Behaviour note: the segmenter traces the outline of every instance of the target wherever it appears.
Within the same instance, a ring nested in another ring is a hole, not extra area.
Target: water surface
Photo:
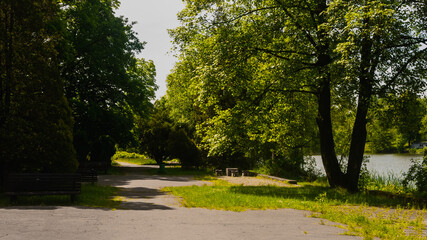
[[[403,173],[407,172],[411,165],[411,159],[415,159],[420,160],[422,159],[422,155],[405,154],[369,154],[369,161],[367,164],[367,167],[370,172],[375,172],[381,175],[387,175],[391,173],[395,176],[401,177]],[[312,157],[315,157],[317,167],[324,175],[325,173],[321,159],[321,155],[316,155]]]

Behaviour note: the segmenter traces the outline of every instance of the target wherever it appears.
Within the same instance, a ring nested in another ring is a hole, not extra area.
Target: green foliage
[[[375,153],[390,152],[404,152],[412,143],[421,139],[422,118],[426,113],[422,99],[415,94],[410,92],[405,92],[398,96],[391,94],[374,102],[373,107],[374,113],[368,126],[369,134],[368,138],[370,150]]]
[[[152,165],[156,164],[156,161],[155,161],[150,158],[144,157],[146,156],[140,155],[143,157],[139,157],[135,158],[134,157],[128,158],[125,156],[119,158],[115,157],[118,155],[114,155],[112,159],[113,159],[113,164],[120,165],[116,162],[124,162],[139,165]]]
[[[174,124],[169,115],[170,111],[166,103],[166,99],[162,98],[161,100],[156,101],[154,110],[149,119],[142,120],[138,129],[140,135],[141,152],[147,153],[151,157],[159,164],[168,159],[178,158],[184,168],[198,167],[202,164],[201,159],[201,152],[193,142],[188,135],[188,132],[183,124],[179,125]]]
[[[91,158],[99,156],[100,145],[106,145],[100,139],[108,137],[113,144],[107,144],[110,150],[115,143],[122,147],[129,147],[134,141],[133,131],[135,119],[146,116],[151,108],[150,100],[154,98],[155,84],[155,68],[153,62],[142,59],[136,59],[135,55],[143,49],[144,43],[139,41],[131,26],[125,18],[114,16],[114,10],[118,5],[118,1],[90,0],[65,2],[61,12],[63,23],[63,33],[64,38],[60,47],[61,69],[61,74],[65,81],[65,91],[73,111],[73,116],[76,122],[74,130],[75,139],[74,143],[79,161],[84,162]]]
[[[411,186],[415,186],[416,188],[417,193],[425,198],[427,195],[427,156],[425,153],[423,160],[421,161],[412,160],[412,164],[405,176],[403,183],[406,188],[410,188]]]
[[[159,101],[156,101],[154,110],[151,114],[149,119],[141,119],[138,125],[138,129],[140,148],[141,153],[145,153],[159,164],[169,158],[170,154],[168,148],[168,142],[169,136],[172,130],[172,124],[168,116],[168,113],[164,103],[163,99]]]
[[[123,151],[122,151],[116,151],[116,152],[112,158],[112,160],[123,159],[139,159],[137,158],[145,159],[146,157],[147,156],[136,153]]]
[[[78,165],[72,143],[73,139],[72,132],[73,122],[69,105],[63,93],[63,83],[58,70],[59,62],[56,49],[60,38],[58,13],[59,8],[55,1],[47,1],[41,0],[29,1],[25,0],[13,1],[6,0],[0,2],[0,60],[0,170],[2,175],[4,170],[18,172],[70,172],[76,170]]]
[[[182,129],[178,129],[174,128],[171,132],[168,139],[168,150],[170,153],[172,158],[178,158],[183,168],[190,168],[194,167],[198,168],[202,164],[201,159],[201,153],[200,151],[188,136],[186,132]]]
[[[98,140],[98,141],[94,143],[93,148],[90,155],[90,161],[95,162],[111,162],[111,158],[115,153],[116,152],[115,145],[111,138],[108,136],[101,136]]]
[[[298,2],[285,0],[269,1],[188,1],[186,7],[178,16],[183,25],[170,31],[180,55],[180,61],[168,78],[168,96],[174,120],[195,126],[197,143],[212,159],[234,159],[236,155],[250,166],[270,158],[272,152],[289,162],[286,166],[301,167],[300,161],[293,161],[292,150],[313,147],[319,143],[330,185],[356,190],[365,147],[367,118],[373,97],[386,95],[405,96],[405,91],[413,92],[422,91],[425,84],[426,42],[427,34],[425,26],[421,24],[424,15],[423,4],[411,1],[326,1]],[[340,166],[336,154],[348,156],[348,166]],[[403,140],[412,137],[401,135]],[[285,167],[278,163],[277,168]],[[316,137],[320,140],[312,141]]]

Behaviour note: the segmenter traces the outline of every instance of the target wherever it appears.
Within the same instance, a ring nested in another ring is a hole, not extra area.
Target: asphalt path
[[[362,239],[354,236],[342,235],[345,230],[335,223],[322,219],[310,217],[311,212],[290,209],[270,210],[255,210],[240,212],[224,211],[181,207],[177,198],[158,190],[166,186],[176,186],[203,185],[207,182],[197,181],[190,177],[175,177],[150,175],[145,173],[146,168],[127,166],[127,175],[107,175],[99,177],[99,184],[111,185],[121,188],[120,196],[123,201],[120,210],[86,208],[80,207],[40,206],[0,208],[0,239],[32,239],[36,240],[63,239],[67,240],[82,239],[122,240],[120,239],[178,240],[243,239],[248,240],[281,239]]]

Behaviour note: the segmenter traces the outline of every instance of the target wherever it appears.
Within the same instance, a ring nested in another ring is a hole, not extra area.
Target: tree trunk
[[[358,184],[361,168],[363,162],[364,152],[367,134],[366,126],[367,122],[367,115],[371,100],[374,75],[377,64],[377,57],[373,56],[372,49],[373,41],[368,37],[362,39],[361,57],[361,61],[359,77],[359,81],[358,102],[357,111],[352,133],[348,164],[346,176],[347,182],[346,189],[352,192],[358,192]]]
[[[362,96],[362,99],[359,99],[357,110],[356,118],[354,123],[353,130],[351,138],[351,142],[347,169],[346,178],[347,179],[345,188],[352,192],[358,192],[358,183],[360,175],[361,168],[363,160],[367,133],[366,126],[367,122],[366,118],[369,106],[369,100]]]
[[[319,90],[318,99],[318,115],[316,120],[319,129],[321,154],[323,165],[325,169],[326,175],[329,183],[331,187],[343,186],[344,180],[344,175],[341,170],[336,156],[335,147],[333,136],[331,117],[331,103],[330,82],[326,80],[321,86]]]
[[[336,155],[333,134],[331,116],[331,78],[329,66],[332,61],[332,58],[330,54],[330,38],[324,28],[317,28],[318,41],[314,46],[316,49],[318,57],[316,64],[319,70],[319,74],[322,76],[319,82],[319,86],[317,90],[318,106],[318,114],[316,120],[319,130],[321,154],[323,164],[330,187],[336,187],[343,186],[345,180],[343,172],[342,172]],[[315,13],[319,18],[317,25],[320,26],[326,22],[323,16],[324,11],[327,10],[327,1],[318,1]]]

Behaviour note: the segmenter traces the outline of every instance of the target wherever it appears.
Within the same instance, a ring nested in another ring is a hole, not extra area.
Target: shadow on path
[[[122,201],[119,208],[126,210],[170,210],[175,209],[169,205],[176,205],[176,198],[160,190],[161,188],[171,186],[177,186],[200,185],[205,184],[201,181],[197,181],[191,176],[179,176],[157,175],[153,175],[151,170],[157,166],[142,166],[128,167],[119,167],[120,171],[123,175],[105,175],[99,176],[98,184],[103,185],[107,185],[120,188],[120,190],[116,199]]]

